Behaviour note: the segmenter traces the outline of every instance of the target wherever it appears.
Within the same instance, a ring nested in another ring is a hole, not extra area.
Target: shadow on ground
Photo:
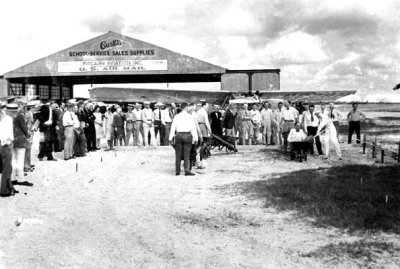
[[[380,167],[364,165],[345,165],[324,169],[299,171],[277,175],[259,181],[235,183],[230,185],[221,186],[217,189],[244,195],[250,198],[265,200],[265,207],[273,207],[279,210],[294,211],[299,217],[312,218],[314,225],[325,227],[334,227],[346,229],[350,231],[366,230],[373,231],[391,231],[400,234],[400,166],[386,166]]]
[[[382,262],[386,264],[388,261],[397,262],[390,258],[399,254],[400,248],[392,243],[377,241],[371,241],[367,239],[363,239],[355,242],[341,242],[337,244],[331,244],[321,247],[314,251],[302,254],[303,257],[315,258],[324,260],[328,262],[339,264],[343,261],[349,260],[357,261],[360,267],[365,268],[377,268],[379,265],[382,266]]]

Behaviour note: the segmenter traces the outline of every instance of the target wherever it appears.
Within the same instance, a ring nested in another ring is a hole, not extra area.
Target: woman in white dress
[[[323,113],[319,113],[316,115],[320,118],[320,123],[318,128],[317,135],[323,135],[325,149],[325,154],[324,158],[327,159],[329,156],[330,150],[330,146],[334,146],[333,147],[340,160],[342,159],[342,157],[339,142],[337,137],[337,133],[336,128],[332,120],[327,114]]]
[[[95,122],[94,120],[95,125],[96,135],[96,146],[99,150],[100,146],[100,142],[101,140],[104,136],[103,117],[103,116],[100,112],[100,107],[98,106],[96,106],[93,114],[95,117]]]
[[[115,111],[114,107],[110,107],[107,110],[106,114],[105,112],[105,137],[107,141],[109,148],[106,150],[113,150],[114,131],[114,117],[113,112]]]

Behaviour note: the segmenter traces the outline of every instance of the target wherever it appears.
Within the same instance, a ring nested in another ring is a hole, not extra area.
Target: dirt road
[[[236,154],[215,151],[208,161],[207,169],[193,177],[174,176],[174,155],[172,147],[144,148],[123,147],[117,152],[103,152],[89,153],[88,157],[66,161],[36,163],[36,170],[26,178],[34,183],[34,187],[17,186],[21,193],[13,197],[0,200],[0,267],[5,268],[355,268],[365,266],[366,262],[363,257],[346,256],[340,260],[317,256],[312,253],[334,243],[347,243],[370,238],[363,235],[352,234],[330,227],[315,227],[306,219],[299,219],[291,211],[278,211],[273,207],[265,207],[265,200],[243,195],[236,183],[266,180],[279,177],[283,173],[342,165],[350,159],[325,161],[317,157],[310,157],[307,163],[291,162],[272,148],[267,150],[262,146],[244,147]],[[368,265],[377,264],[395,268],[400,260],[399,255],[380,251],[380,256]],[[379,240],[399,242],[399,235],[379,234]],[[369,162],[366,158],[357,162]]]

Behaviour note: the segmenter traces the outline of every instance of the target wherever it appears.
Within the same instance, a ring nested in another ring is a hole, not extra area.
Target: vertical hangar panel
[[[249,79],[247,74],[245,73],[235,73],[233,74],[223,74],[221,78],[221,89],[222,91],[241,92],[247,92],[249,87]]]
[[[258,90],[259,91],[271,91],[280,90],[280,78],[279,74],[275,73],[254,73],[252,76],[252,91],[254,92]]]
[[[0,79],[0,98],[2,97],[6,97],[8,94],[8,88],[7,81],[4,79]]]

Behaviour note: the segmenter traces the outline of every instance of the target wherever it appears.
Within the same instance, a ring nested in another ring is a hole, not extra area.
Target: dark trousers
[[[319,155],[322,155],[322,148],[319,135],[318,137],[315,137],[315,142],[317,149]],[[315,127],[307,126],[307,131],[308,135],[310,135],[315,136],[317,133],[318,127]],[[314,154],[314,141],[312,141],[310,147],[310,154]]]
[[[97,148],[96,139],[96,135],[95,126],[93,125],[94,126],[89,125],[89,127],[85,128],[84,127],[86,140],[87,145],[87,149],[88,151],[92,151],[92,150]]]
[[[52,148],[53,144],[50,140],[49,142],[40,142],[39,145],[39,151],[38,158],[41,159],[45,156],[46,156],[48,160],[52,160],[53,159],[52,152]]]
[[[54,142],[53,132],[50,130],[46,130],[43,132],[44,136],[44,142],[40,142],[39,145],[39,151],[38,158],[41,159],[45,156],[46,156],[48,160],[52,160],[53,158],[52,154],[53,150],[53,140]]]
[[[1,181],[0,194],[7,194],[11,192],[14,188],[11,181],[12,167],[12,163],[11,165],[12,159],[12,146],[4,145],[5,146],[0,146],[0,157],[2,161],[2,174]]]
[[[86,144],[86,137],[84,132],[82,128],[80,128],[80,130],[79,134],[76,134],[75,139],[74,148],[73,146],[74,156],[80,157],[86,155],[86,150],[85,152]]]
[[[166,122],[165,126],[164,127],[165,132],[164,133],[164,145],[167,145],[165,146],[169,145],[169,138],[171,126],[171,122]]]
[[[160,133],[159,135],[160,141],[160,145],[164,145],[164,138],[165,130],[164,125],[161,124],[161,121],[155,121],[154,127],[155,137],[156,137],[158,133]],[[149,139],[149,143],[150,145],[150,141]]]
[[[182,156],[183,156],[185,173],[191,172],[190,171],[190,154],[192,143],[192,135],[189,133],[177,133],[175,137],[175,147],[176,163],[175,161],[176,173],[178,174],[180,173]]]
[[[352,136],[355,130],[356,133],[357,139],[357,144],[361,143],[360,142],[360,122],[358,121],[350,121],[349,124],[348,145],[349,144],[351,144]]]

